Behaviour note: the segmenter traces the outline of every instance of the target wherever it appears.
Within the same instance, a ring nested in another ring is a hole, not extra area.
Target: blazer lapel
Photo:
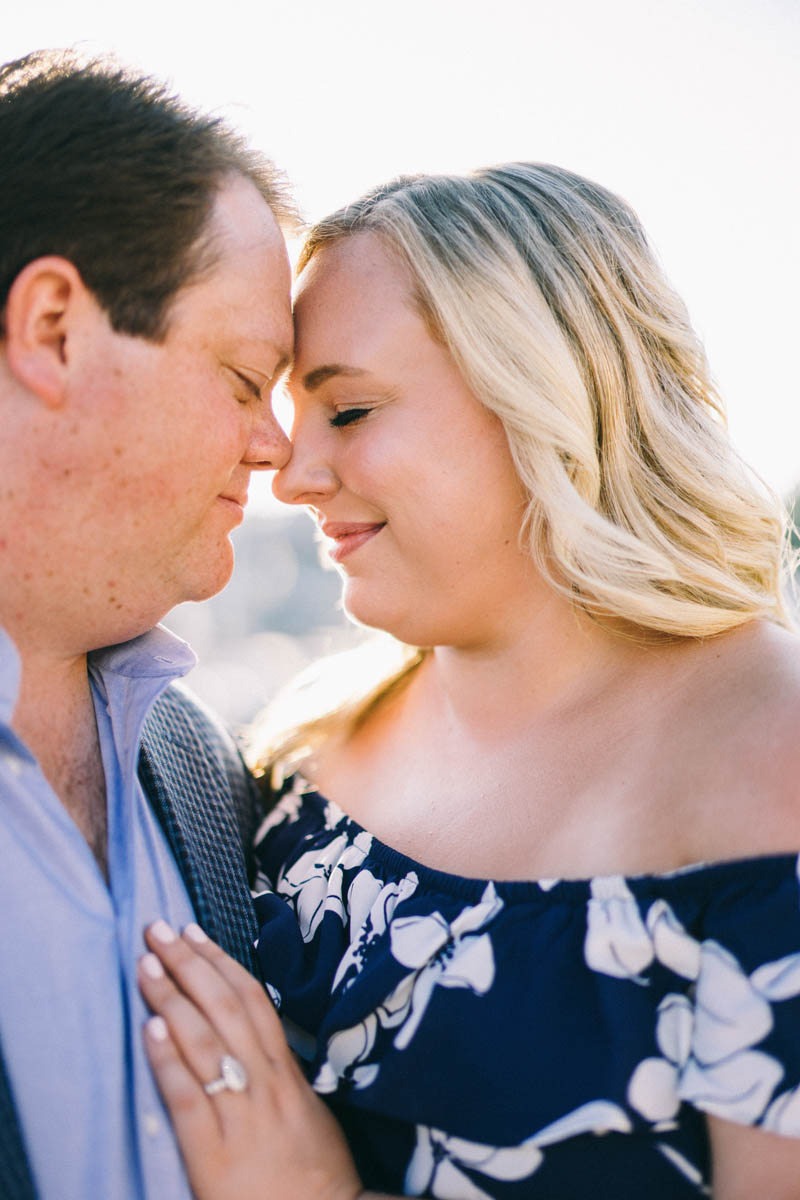
[[[257,930],[247,879],[245,861],[236,819],[232,811],[230,787],[224,771],[210,756],[199,758],[198,749],[171,741],[158,744],[146,735],[140,750],[139,777],[169,840],[200,924],[218,944],[252,972],[259,974],[253,944]]]

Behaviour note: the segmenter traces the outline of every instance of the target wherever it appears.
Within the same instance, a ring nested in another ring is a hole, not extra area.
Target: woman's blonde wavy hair
[[[621,619],[645,631],[684,637],[714,636],[759,616],[789,626],[781,585],[787,522],[778,501],[744,465],[731,445],[704,351],[681,300],[670,287],[632,209],[607,189],[551,164],[514,163],[460,175],[403,177],[377,189],[315,225],[307,234],[297,273],[332,243],[364,231],[378,236],[407,266],[417,303],[433,336],[448,349],[475,396],[503,422],[515,465],[529,497],[522,535],[539,572],[581,610],[599,619]]]

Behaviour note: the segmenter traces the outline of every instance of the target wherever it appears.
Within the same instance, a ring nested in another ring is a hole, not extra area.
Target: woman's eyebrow
[[[293,360],[293,354],[288,352],[283,354],[276,366],[274,371],[270,379],[275,380],[279,379],[281,375],[288,371],[292,364]]]
[[[302,386],[307,391],[314,391],[331,378],[337,376],[353,377],[368,374],[365,370],[336,363],[321,366],[310,371],[303,377]]]

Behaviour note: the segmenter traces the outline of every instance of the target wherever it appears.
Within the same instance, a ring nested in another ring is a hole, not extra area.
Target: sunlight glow
[[[514,158],[552,161],[595,178],[623,195],[637,209],[706,342],[739,448],[771,485],[784,492],[800,480],[800,408],[796,364],[800,246],[797,217],[800,8],[793,0],[560,0],[559,6],[527,0],[406,0],[402,6],[366,0],[229,1],[224,7],[203,9],[187,0],[143,0],[131,7],[76,0],[67,5],[42,0],[3,14],[3,59],[46,45],[80,44],[90,52],[112,50],[135,66],[171,79],[188,100],[224,113],[286,168],[308,217],[317,218],[367,187],[400,172],[461,169]]]

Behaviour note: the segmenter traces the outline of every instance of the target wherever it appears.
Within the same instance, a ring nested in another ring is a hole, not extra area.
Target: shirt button
[[[144,1128],[147,1135],[152,1138],[158,1136],[161,1130],[161,1123],[158,1116],[152,1112],[148,1112],[144,1114],[143,1121]]]

